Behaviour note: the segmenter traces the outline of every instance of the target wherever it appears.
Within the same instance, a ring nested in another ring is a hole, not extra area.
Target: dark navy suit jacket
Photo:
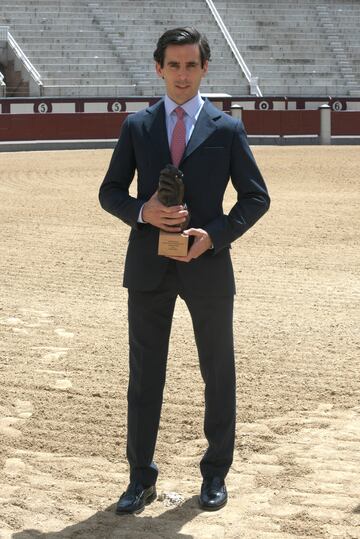
[[[206,99],[179,167],[184,172],[185,200],[191,214],[190,227],[206,229],[215,247],[189,263],[177,262],[180,279],[187,293],[197,295],[232,295],[235,291],[233,271],[229,252],[230,244],[250,228],[268,209],[270,201],[264,181],[251,152],[242,123],[219,110]],[[162,100],[152,106],[126,118],[106,175],[100,189],[99,197],[102,207],[131,226],[124,275],[124,286],[136,290],[153,290],[159,285],[167,268],[170,259],[157,255],[159,229],[151,225],[138,223],[139,210],[158,188],[159,173],[171,160],[166,128],[164,101]],[[237,200],[227,216],[223,211],[223,197],[230,178],[237,193]],[[137,170],[137,197],[129,196],[129,187],[134,177]]]

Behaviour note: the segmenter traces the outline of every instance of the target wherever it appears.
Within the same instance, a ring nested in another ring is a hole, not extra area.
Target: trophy
[[[183,172],[173,165],[169,164],[160,172],[158,194],[158,198],[161,203],[167,207],[179,205],[183,204],[184,191],[183,176]],[[160,230],[159,239],[158,254],[164,256],[186,256],[188,251],[188,236],[178,232],[173,233]],[[175,227],[180,227],[184,231],[187,227],[190,219],[189,214],[187,220],[179,225],[172,225]]]

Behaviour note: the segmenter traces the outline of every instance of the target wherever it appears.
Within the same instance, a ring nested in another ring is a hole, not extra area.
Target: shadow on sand
[[[180,532],[183,526],[202,512],[197,505],[197,496],[193,496],[182,505],[168,510],[155,517],[150,517],[146,516],[146,509],[140,516],[128,515],[115,515],[115,504],[113,504],[103,511],[99,511],[89,518],[76,524],[70,525],[56,532],[42,532],[30,529],[17,532],[12,535],[12,539],[60,539],[65,538],[98,539],[157,539],[161,538],[172,539],[193,539],[192,535],[184,534]]]

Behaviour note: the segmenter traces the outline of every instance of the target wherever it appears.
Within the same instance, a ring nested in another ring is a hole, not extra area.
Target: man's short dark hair
[[[201,62],[201,67],[204,67],[204,62],[210,60],[211,53],[209,44],[205,35],[201,34],[198,30],[192,27],[180,27],[168,30],[158,39],[156,50],[153,55],[155,61],[163,68],[166,48],[170,45],[198,44],[199,46]]]

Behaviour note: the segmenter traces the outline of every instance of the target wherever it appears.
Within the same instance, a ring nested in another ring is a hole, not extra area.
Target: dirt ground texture
[[[189,314],[181,299],[177,303],[171,340],[165,396],[155,460],[160,468],[157,500],[139,516],[116,517],[113,506],[129,480],[125,456],[127,375],[128,371],[126,292],[122,287],[122,271],[129,230],[125,224],[101,210],[96,197],[112,153],[108,150],[0,153],[0,294],[0,538],[165,539],[225,539],[360,538],[360,413],[359,276],[360,172],[358,147],[261,147],[252,148],[268,185],[272,200],[270,212],[233,245],[232,254],[237,286],[235,309],[235,343],[237,374],[237,436],[234,462],[227,479],[229,502],[223,510],[213,513],[201,512],[196,503],[201,481],[198,464],[206,445],[203,432],[203,388]],[[224,204],[228,211],[234,202],[234,191],[229,187]]]

